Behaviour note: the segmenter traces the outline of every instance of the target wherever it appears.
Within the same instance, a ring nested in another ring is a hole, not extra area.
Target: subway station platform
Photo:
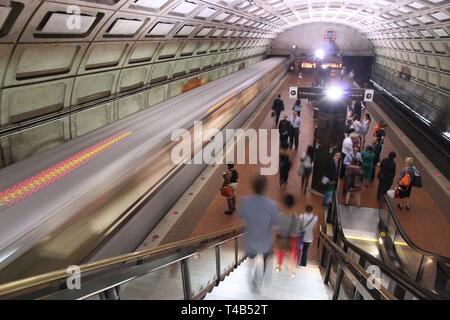
[[[410,210],[396,208],[396,213],[409,238],[420,248],[450,258],[450,248],[448,244],[450,240],[450,226],[445,215],[435,203],[427,189],[426,181],[424,181],[424,188],[414,188],[412,193]],[[293,162],[286,190],[280,192],[279,185],[279,175],[269,176],[270,186],[266,196],[276,200],[280,205],[283,194],[290,193],[295,195],[297,201],[295,210],[302,213],[306,204],[313,204],[315,213],[319,216],[319,224],[323,224],[326,217],[322,206],[323,196],[308,192],[305,197],[300,191],[300,179],[297,174],[300,163],[299,158],[306,150],[307,146],[313,143],[315,126],[313,116],[313,107],[303,98],[301,117],[300,145],[298,151],[292,150],[291,154]],[[217,192],[211,200],[203,199],[211,204],[200,214],[193,207],[186,215],[198,221],[194,225],[182,219],[163,237],[160,243],[166,243],[178,240],[182,237],[189,236],[198,236],[232,227],[241,226],[243,222],[239,215],[239,211],[232,215],[223,214],[227,207],[226,202],[217,189]],[[285,104],[285,110],[289,115],[295,100],[289,99],[288,94],[289,87],[298,85],[298,80],[295,74],[289,74],[273,95],[265,101],[263,114],[265,114],[258,128],[270,129],[274,128],[274,121],[269,114],[273,99],[280,92]],[[249,182],[250,178],[259,173],[259,165],[246,165],[238,164],[236,168],[240,176],[238,189],[237,193],[238,197],[251,193]],[[376,192],[378,181],[375,177],[374,182],[363,188],[361,198],[362,207],[377,208],[381,205],[376,198]],[[399,152],[391,142],[389,127],[388,129],[381,156],[381,160],[391,151],[397,151],[397,177],[402,169],[405,157],[411,155]],[[367,144],[373,141],[371,134],[378,119],[372,115],[372,121],[367,138]],[[306,77],[302,80],[301,85],[307,86],[311,83],[311,78]],[[309,259],[317,259],[317,250],[311,249]],[[372,108],[377,108],[376,104],[371,102],[367,112]],[[316,240],[311,247],[316,248]],[[315,231],[317,240],[318,227]]]

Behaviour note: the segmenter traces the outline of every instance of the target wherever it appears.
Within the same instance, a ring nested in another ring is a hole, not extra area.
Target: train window
[[[105,36],[132,36],[136,34],[141,28],[144,25],[145,21],[136,19],[126,19],[120,18],[115,20],[115,21],[106,32]]]
[[[206,19],[210,17],[217,12],[217,10],[213,8],[210,8],[208,7],[199,12],[195,18],[202,19]]]
[[[153,37],[163,37],[167,36],[170,32],[175,26],[175,24],[174,23],[164,22],[158,22],[150,31],[148,34],[148,36]]]
[[[59,12],[48,12],[43,19],[37,29],[34,35],[37,37],[44,36],[59,36],[63,35],[72,36],[85,36],[91,32],[96,24],[104,14],[103,13],[99,13],[95,16],[84,14],[78,15],[79,19],[73,19],[73,15],[65,13]]]
[[[210,33],[213,28],[209,27],[205,27],[203,28],[199,31],[195,37],[202,38],[200,37],[205,37]]]

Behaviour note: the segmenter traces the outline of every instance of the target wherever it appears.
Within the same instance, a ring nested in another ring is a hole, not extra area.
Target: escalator
[[[172,299],[188,300],[232,298],[231,289],[244,292],[245,279],[250,263],[245,254],[245,230],[242,226],[224,230],[203,236],[193,238],[78,266],[73,266],[56,271],[0,285],[0,299],[87,300],[159,300]],[[289,281],[290,286],[272,276],[271,286],[278,290],[267,290],[264,296],[251,296],[256,299],[320,299],[413,300],[445,299],[445,297],[385,263],[345,238],[339,216],[339,206],[335,196],[334,203],[329,213],[332,217],[334,224],[320,226],[318,246],[320,260],[317,264],[311,261],[309,269],[303,267],[297,275],[297,282]],[[298,295],[292,286],[308,287],[314,289],[309,292],[303,289]],[[239,286],[233,285],[233,280],[239,282]],[[241,299],[249,299],[244,293]],[[317,278],[320,274],[324,279]]]
[[[421,296],[419,299],[449,299],[450,259],[420,249],[409,239],[403,230],[393,210],[389,199],[385,197],[380,208],[359,208],[351,206],[344,206],[339,204],[337,195],[334,195],[333,204],[330,208],[328,219],[331,223],[324,234],[328,237],[349,256],[358,261],[359,266],[371,273],[386,288],[398,299],[411,299],[411,288],[406,288],[413,283]],[[343,288],[348,297],[354,295],[355,288],[347,284],[347,288]],[[330,267],[326,266],[328,272]],[[400,284],[399,280],[404,283]]]

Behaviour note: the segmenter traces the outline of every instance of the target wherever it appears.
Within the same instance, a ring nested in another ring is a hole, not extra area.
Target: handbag
[[[229,185],[224,186],[221,190],[221,195],[227,198],[232,198],[233,196],[233,192],[234,194],[233,188]]]
[[[419,172],[415,167],[414,169],[414,173],[413,178],[411,183],[413,187],[421,188],[422,186],[422,177]]]
[[[323,185],[327,185],[330,181],[330,180],[327,176],[323,176],[321,180],[321,182]]]

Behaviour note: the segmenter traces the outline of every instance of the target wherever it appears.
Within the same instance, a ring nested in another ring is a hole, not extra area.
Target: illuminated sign
[[[306,69],[315,69],[316,67],[316,63],[306,62],[302,62],[301,64],[301,68]]]
[[[326,66],[326,68],[341,69],[342,67],[342,63],[325,63],[327,64],[323,64],[322,66]]]

